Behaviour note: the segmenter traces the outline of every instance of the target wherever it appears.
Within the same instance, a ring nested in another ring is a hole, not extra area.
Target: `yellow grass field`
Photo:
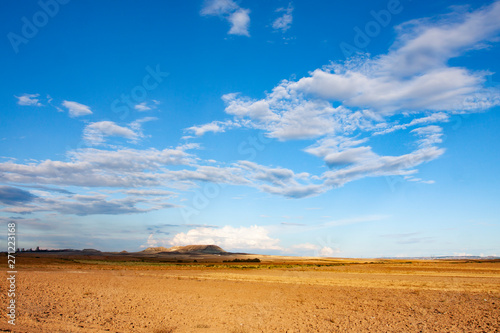
[[[0,326],[1,331],[14,332],[318,332],[500,332],[500,261],[429,261],[325,259],[260,256],[261,263],[226,263],[218,262],[164,263],[156,261],[119,260],[99,257],[81,257],[61,258],[35,255],[20,257],[17,278],[18,317],[15,327],[7,323],[6,315]],[[2,291],[1,302],[5,310],[7,300],[6,294]]]

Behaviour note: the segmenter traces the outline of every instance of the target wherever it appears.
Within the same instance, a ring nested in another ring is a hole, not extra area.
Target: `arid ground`
[[[267,332],[500,332],[500,261],[470,261],[464,260],[428,261],[327,259],[270,257],[258,256],[262,262],[222,262],[221,258],[207,256],[198,260],[182,258],[183,262],[166,262],[157,258],[134,258],[130,256],[62,256],[32,253],[19,255],[17,281],[17,319],[15,327],[8,324],[6,314],[0,324],[0,331],[15,332]],[[2,281],[1,307],[7,309],[6,280]]]

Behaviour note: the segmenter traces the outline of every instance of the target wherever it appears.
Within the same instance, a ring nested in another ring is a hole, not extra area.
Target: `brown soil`
[[[386,261],[367,263],[360,261],[332,261],[317,265],[263,262],[255,264],[168,264],[139,262],[116,262],[80,259],[35,258],[19,258],[17,289],[18,317],[15,328],[8,324],[5,314],[0,325],[0,330],[16,332],[296,332],[500,332],[500,262]],[[7,300],[4,281],[0,298],[0,304],[5,310]]]

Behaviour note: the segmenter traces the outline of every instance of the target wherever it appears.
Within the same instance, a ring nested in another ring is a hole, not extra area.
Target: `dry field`
[[[500,332],[500,261],[462,261],[334,260],[287,260],[275,257],[261,257],[262,263],[169,263],[134,261],[113,261],[109,258],[77,257],[56,258],[49,256],[18,257],[17,291],[18,317],[14,330],[4,314],[0,331],[17,332],[211,332]],[[7,298],[3,281],[0,299],[2,308],[6,309]]]

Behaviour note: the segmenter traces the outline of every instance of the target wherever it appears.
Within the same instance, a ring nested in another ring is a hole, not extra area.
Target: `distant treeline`
[[[232,260],[223,260],[223,262],[261,262],[261,260],[257,258],[251,259],[237,259],[239,258]]]

